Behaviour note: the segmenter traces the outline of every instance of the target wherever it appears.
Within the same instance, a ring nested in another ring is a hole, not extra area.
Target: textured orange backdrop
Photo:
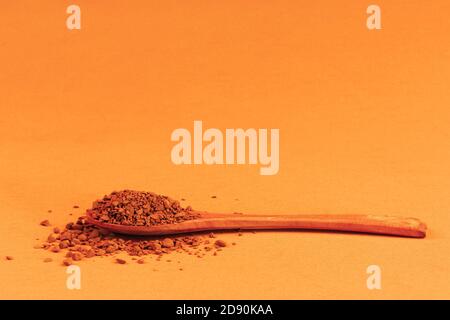
[[[82,31],[68,31],[65,26],[66,8],[72,1],[17,1],[0,2],[0,298],[286,298],[450,298],[450,124],[450,18],[450,1],[442,0],[375,1],[382,9],[382,31],[368,31],[365,25],[367,1],[242,1],[105,1],[75,1],[82,8]],[[62,225],[89,206],[95,198],[120,188],[147,190],[187,199],[194,208],[212,211],[391,214],[419,217],[429,224],[429,236],[423,240],[371,236],[299,232],[243,234],[225,234],[221,238],[238,243],[216,257],[194,258],[179,255],[184,272],[175,263],[155,262],[144,265],[117,265],[107,258],[82,262],[82,291],[67,291],[65,268],[59,265],[60,257],[33,248],[49,231],[37,224],[45,218]],[[280,174],[260,177],[257,166],[174,166],[170,159],[170,134],[175,128],[190,127],[195,119],[203,120],[205,127],[230,128],[280,128]],[[377,263],[382,269],[382,290],[369,291],[366,287],[366,266]],[[47,256],[55,257],[53,264],[41,262]],[[4,255],[14,255],[15,261],[4,261]]]

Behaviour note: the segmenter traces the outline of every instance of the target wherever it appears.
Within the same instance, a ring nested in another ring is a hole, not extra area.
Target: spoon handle
[[[189,227],[191,231],[222,230],[238,229],[247,230],[265,229],[270,230],[288,229],[342,231],[375,234],[381,234],[407,237],[424,238],[426,235],[426,225],[418,219],[379,215],[268,215],[217,214],[211,213],[201,212],[202,219],[185,221],[183,228]]]

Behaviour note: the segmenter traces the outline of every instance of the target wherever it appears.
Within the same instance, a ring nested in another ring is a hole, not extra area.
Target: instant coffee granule
[[[198,218],[199,214],[193,211],[190,206],[183,208],[180,203],[166,196],[160,195],[150,192],[144,192],[127,190],[117,192],[113,192],[109,195],[103,197],[103,199],[95,201],[90,211],[91,217],[102,222],[113,224],[140,226],[150,226],[155,225],[177,223]]]
[[[226,247],[227,245],[227,243],[225,241],[221,240],[217,240],[216,242],[215,240],[215,245],[218,247]]]
[[[143,256],[156,255],[159,262],[162,256],[173,252],[184,253],[202,258],[207,252],[227,246],[221,239],[211,243],[210,239],[217,237],[212,233],[208,235],[202,234],[155,238],[149,238],[120,236],[109,232],[89,223],[86,217],[82,216],[75,222],[70,222],[63,228],[55,227],[45,242],[39,247],[54,253],[65,252],[65,258],[63,265],[69,266],[75,261],[101,256],[111,256],[121,253],[126,253],[130,256],[139,258],[136,263],[144,264]],[[175,223],[187,220],[195,219],[199,216],[190,207],[182,208],[178,202],[167,197],[148,192],[142,192],[126,190],[118,192],[114,192],[100,200],[95,201],[90,211],[91,217],[106,222],[127,225],[149,226],[153,225]],[[116,258],[116,264],[127,264],[126,260]]]
[[[44,220],[40,222],[40,225],[43,226],[47,227],[51,225],[49,221],[50,220]]]

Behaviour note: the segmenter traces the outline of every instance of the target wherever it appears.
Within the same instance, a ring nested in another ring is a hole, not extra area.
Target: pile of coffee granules
[[[148,226],[164,224],[178,223],[187,220],[191,220],[199,217],[199,215],[193,211],[190,206],[183,208],[178,201],[173,200],[169,197],[160,195],[150,192],[144,192],[127,190],[117,192],[113,192],[109,195],[103,197],[103,199],[95,201],[90,211],[91,217],[102,222],[114,224],[140,226]]]
[[[201,258],[211,251],[214,256],[228,245],[222,240],[214,240],[215,235],[211,233],[207,235],[201,234],[173,237],[156,238],[130,237],[116,235],[89,223],[84,215],[75,222],[69,223],[63,228],[54,227],[46,242],[36,247],[55,253],[65,252],[64,266],[70,265],[74,262],[87,258],[110,256],[120,253],[126,253],[139,264],[145,263],[144,256],[151,255],[156,255],[159,261],[164,255],[174,252],[182,252]],[[125,190],[118,192],[114,192],[100,200],[95,201],[91,210],[93,217],[109,223],[117,223],[127,225],[149,225],[174,223],[197,218],[199,216],[189,207],[184,209],[175,201],[167,197],[148,192],[142,192]],[[123,259],[115,259],[117,264],[124,264],[128,262]],[[49,228],[50,222],[45,219],[41,225]],[[48,258],[44,262],[50,262]]]

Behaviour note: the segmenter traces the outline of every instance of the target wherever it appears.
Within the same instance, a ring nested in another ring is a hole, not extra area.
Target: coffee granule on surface
[[[227,243],[225,241],[221,240],[217,240],[216,242],[215,240],[215,245],[218,247],[226,247],[227,245]]]
[[[50,251],[54,253],[59,253],[61,249],[60,248],[59,246],[55,246],[51,247]]]
[[[47,227],[51,225],[49,221],[49,219],[48,221],[47,219],[42,221],[41,220],[40,225],[43,226]]]
[[[171,248],[175,245],[174,244],[173,240],[169,238],[165,238],[162,242],[162,247],[167,248]]]
[[[5,259],[9,261],[14,260],[14,257],[10,256],[6,256]]]
[[[104,223],[138,226],[148,226],[177,223],[198,218],[199,214],[193,211],[191,207],[183,208],[180,203],[166,196],[160,195],[150,192],[145,192],[129,190],[122,190],[124,191],[113,192],[109,195],[104,196],[101,200],[95,201],[90,211],[91,217]]]

